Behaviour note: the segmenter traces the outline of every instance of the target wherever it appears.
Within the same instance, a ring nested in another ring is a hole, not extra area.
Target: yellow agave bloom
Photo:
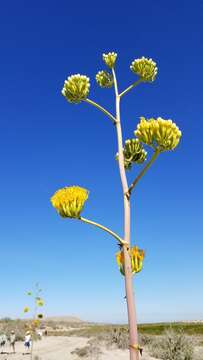
[[[117,56],[118,55],[114,52],[110,52],[107,54],[103,54],[103,60],[105,63],[109,68],[113,68],[115,64]]]
[[[99,86],[103,88],[110,88],[114,85],[112,84],[114,83],[112,74],[111,74],[106,71],[99,71],[96,75],[96,80]]]
[[[25,313],[29,312],[29,307],[24,307],[23,312]]]
[[[143,266],[143,262],[144,256],[145,255],[144,250],[139,249],[137,246],[135,246],[131,248],[131,253],[132,271],[133,273],[137,273],[141,271]]]
[[[134,60],[131,65],[130,68],[134,73],[141,77],[141,79],[145,82],[152,82],[155,80],[158,70],[158,69],[155,62],[151,59],[150,59],[143,57],[142,58]]]
[[[130,248],[129,253],[131,258],[132,274],[134,274],[139,272],[142,270],[144,255],[144,251],[140,249],[136,246]],[[119,269],[122,274],[125,275],[124,268],[124,255],[123,251],[120,251],[116,253],[116,258]]]
[[[126,170],[131,170],[133,164],[142,164],[146,159],[147,153],[144,149],[142,145],[139,141],[138,139],[129,139],[125,141],[125,145],[123,149],[124,161],[124,165]],[[117,152],[116,156],[116,160],[118,160],[119,156]]]
[[[36,300],[36,305],[39,306],[44,306],[44,300],[40,298]]]
[[[53,206],[58,212],[62,217],[79,218],[85,202],[88,198],[88,191],[85,189],[77,186],[74,186],[70,187],[65,187],[61,189],[60,189],[52,196],[51,201],[51,202]]]
[[[140,122],[137,126],[137,128],[134,133],[140,141],[144,143],[153,147],[157,147],[161,151],[167,151],[175,149],[179,142],[182,134],[178,127],[170,120],[165,120],[160,117],[156,119],[152,118],[148,119],[141,117]]]
[[[33,330],[38,327],[39,327],[40,323],[40,320],[36,319],[34,319],[31,324],[31,329]]]
[[[67,80],[64,82],[64,86],[62,90],[62,95],[70,102],[75,104],[79,103],[87,98],[89,94],[90,84],[88,76],[77,74],[75,75],[69,76]]]

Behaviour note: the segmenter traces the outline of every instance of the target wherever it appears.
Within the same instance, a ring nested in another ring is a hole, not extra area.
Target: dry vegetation
[[[155,358],[166,360],[203,360],[203,323],[164,323],[162,324],[145,324],[139,326],[139,342],[144,349],[144,353],[146,352]],[[99,359],[101,354],[101,349],[128,349],[129,343],[129,331],[126,325],[104,325],[80,322],[70,322],[61,320],[57,322],[53,320],[49,320],[42,323],[42,328],[48,330],[48,335],[55,336],[84,337],[89,339],[88,343],[84,346],[75,348],[71,353],[75,355],[79,358],[84,358]],[[1,319],[0,322],[0,333],[3,332],[8,335],[11,330],[15,330],[18,340],[24,340],[25,326],[26,322],[22,320]]]

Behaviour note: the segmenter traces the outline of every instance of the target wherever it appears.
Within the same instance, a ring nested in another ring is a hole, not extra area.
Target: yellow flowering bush
[[[79,218],[80,214],[83,209],[85,201],[88,199],[88,191],[85,189],[77,186],[74,186],[70,187],[65,187],[61,189],[58,190],[51,198],[51,202],[53,206],[58,212],[62,217],[67,218],[65,217],[74,218]]]

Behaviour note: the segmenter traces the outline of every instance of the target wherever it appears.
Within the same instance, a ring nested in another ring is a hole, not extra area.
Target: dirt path
[[[80,337],[48,337],[34,343],[34,353],[33,360],[35,360],[34,357],[37,356],[42,360],[67,360],[71,359],[72,360],[78,359],[78,357],[71,354],[72,351],[76,348],[85,346],[88,340],[88,339]],[[27,355],[22,355],[25,350],[22,342],[16,342],[16,354],[0,354],[0,360],[30,360],[30,356],[26,354]],[[5,352],[10,350],[8,346],[5,350]]]
[[[50,337],[43,338],[43,339],[34,343],[34,353],[33,360],[34,360],[37,355],[39,357],[35,360],[77,360],[81,359],[76,355],[70,353],[77,348],[81,348],[87,345],[89,338],[77,337],[64,337],[60,336],[56,337]],[[122,350],[116,349],[112,350],[108,350],[103,347],[101,349],[102,353],[100,355],[96,354],[93,354],[87,359],[92,360],[129,360],[129,355],[128,350]],[[9,347],[5,348],[5,352],[8,351],[8,354],[0,354],[0,360],[30,360],[30,355],[23,355],[24,349],[23,342],[16,342],[16,354],[9,353],[11,349]],[[145,353],[141,360],[154,360]]]

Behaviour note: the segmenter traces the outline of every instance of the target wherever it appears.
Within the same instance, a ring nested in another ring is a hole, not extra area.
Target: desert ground
[[[89,338],[78,337],[58,336],[52,336],[48,337],[44,337],[41,341],[37,341],[34,345],[34,351],[33,360],[51,360],[77,360],[80,358],[75,354],[70,353],[77,348],[81,348],[88,344]],[[105,347],[101,346],[101,354],[94,354],[90,355],[89,359],[94,360],[121,360],[128,359],[128,350],[111,349],[107,350]],[[5,347],[5,354],[0,354],[0,360],[6,360],[10,359],[15,360],[25,360],[30,358],[29,354],[25,355],[22,355],[25,350],[24,349],[23,342],[16,342],[16,354],[11,354],[9,346]],[[155,359],[146,354],[142,355],[142,360],[153,360]]]
[[[127,326],[87,323],[74,319],[72,322],[67,319],[52,319],[43,323],[45,331],[41,340],[34,341],[33,360],[77,360],[81,359],[94,360],[125,360],[129,359],[129,350],[128,352],[129,336]],[[144,350],[141,360],[156,360],[160,359],[169,360],[168,357],[161,355],[163,344],[169,344],[169,335],[166,336],[165,331],[172,331],[170,340],[170,344],[174,344],[173,349],[181,347],[181,352],[185,351],[184,349],[188,348],[190,341],[194,350],[192,356],[186,357],[181,356],[169,358],[173,359],[203,360],[203,322],[192,322],[190,323],[163,323],[139,325],[139,341]],[[16,343],[16,353],[13,354],[8,342],[5,347],[0,349],[0,360],[23,360],[30,359],[30,353],[25,354],[24,344],[25,324],[24,320],[16,320],[6,319],[0,321],[0,334],[4,333],[8,336],[12,329],[15,329],[18,341]],[[178,339],[180,335],[181,344]],[[2,349],[5,353],[1,353]]]

